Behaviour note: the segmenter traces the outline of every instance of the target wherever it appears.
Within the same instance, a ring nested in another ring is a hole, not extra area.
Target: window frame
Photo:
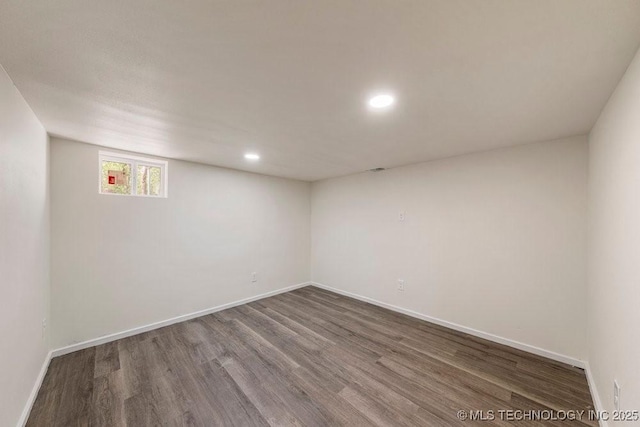
[[[168,198],[168,184],[169,180],[168,165],[168,161],[114,152],[100,150],[98,157],[98,194],[103,195],[132,197],[159,198]],[[102,165],[104,161],[108,161],[122,163],[128,163],[131,167],[131,181],[130,194],[102,192]],[[160,167],[160,187],[159,196],[151,195],[137,194],[137,186],[138,164],[145,166]]]

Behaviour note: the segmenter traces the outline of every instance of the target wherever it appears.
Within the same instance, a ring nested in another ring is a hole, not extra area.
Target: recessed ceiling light
[[[377,109],[381,109],[389,107],[394,104],[395,98],[390,94],[379,94],[370,98],[368,103],[371,108]]]
[[[245,159],[252,161],[256,161],[260,159],[260,157],[258,154],[252,153],[248,153],[244,155]]]

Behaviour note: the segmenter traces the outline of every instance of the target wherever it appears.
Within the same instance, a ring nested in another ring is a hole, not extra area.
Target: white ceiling
[[[50,134],[87,142],[145,153],[312,181],[378,167],[391,167],[491,148],[588,133],[640,44],[640,0],[421,0],[223,1],[189,0],[63,0],[49,1],[3,0],[0,4],[0,61]],[[384,89],[396,92],[397,107],[385,114],[372,114],[365,105],[369,93]],[[242,156],[249,149],[263,155],[259,163],[248,163]]]

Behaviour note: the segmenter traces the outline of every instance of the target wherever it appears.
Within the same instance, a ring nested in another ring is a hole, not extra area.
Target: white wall
[[[587,180],[587,144],[585,136],[468,155],[393,169],[377,173],[370,172],[312,183],[312,281],[485,332],[581,360],[585,359],[586,293],[585,283]],[[406,291],[397,291],[397,279],[406,280]],[[405,222],[398,221],[399,211],[406,211]]]
[[[48,318],[49,300],[49,200],[48,177],[48,138],[44,129],[2,68],[0,66],[0,336],[2,340],[0,348],[0,426],[16,425],[33,388],[48,351],[47,332],[43,335],[42,320]]]
[[[598,391],[605,410],[613,411],[613,382],[616,378],[622,387],[621,396],[621,410],[640,410],[640,168],[640,53],[638,53],[589,135],[589,268],[588,273],[589,361]],[[632,425],[628,421],[620,425]]]
[[[51,143],[52,299],[53,348],[145,325],[308,281],[310,264],[310,183],[277,178],[169,159],[169,198],[161,199],[105,195],[98,194],[98,146],[53,139]],[[258,282],[251,284],[251,274],[258,272]]]

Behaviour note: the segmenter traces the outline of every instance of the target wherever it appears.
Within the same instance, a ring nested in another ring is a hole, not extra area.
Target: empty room
[[[0,427],[129,426],[640,426],[640,0],[55,0],[0,0]]]

